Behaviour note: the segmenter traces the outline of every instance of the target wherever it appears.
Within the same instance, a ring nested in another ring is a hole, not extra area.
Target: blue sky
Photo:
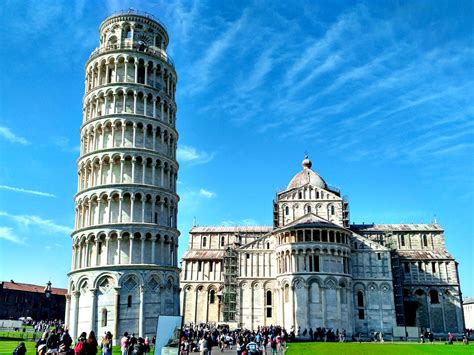
[[[405,223],[433,222],[434,215],[445,229],[448,248],[460,264],[460,274],[464,295],[473,295],[474,245],[474,131],[473,10],[471,1],[433,1],[311,2],[219,1],[194,3],[178,1],[6,1],[0,7],[3,29],[0,61],[2,69],[0,112],[0,279],[44,284],[50,278],[56,286],[66,286],[66,273],[70,270],[71,244],[69,236],[74,218],[73,196],[77,186],[76,169],[84,78],[83,65],[98,42],[98,26],[105,17],[119,9],[135,8],[155,14],[167,27],[170,37],[169,51],[178,69],[179,194],[180,255],[186,249],[188,231],[195,216],[199,225],[272,224],[272,201],[276,190],[284,187],[299,169],[305,150],[311,155],[314,170],[349,196],[352,222]]]

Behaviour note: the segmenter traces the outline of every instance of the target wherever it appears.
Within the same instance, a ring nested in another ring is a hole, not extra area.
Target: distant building
[[[463,306],[465,326],[466,329],[474,329],[474,297],[468,297],[470,298],[466,298],[463,302]]]
[[[52,288],[50,282],[45,286],[28,284],[11,281],[9,282],[4,281],[0,283],[0,319],[17,319],[21,317],[30,317],[34,320],[54,320],[52,319],[64,320],[67,289],[59,288]]]
[[[446,249],[444,231],[439,224],[350,224],[349,219],[349,204],[338,189],[331,187],[313,170],[311,161],[307,157],[303,162],[303,168],[291,181],[285,191],[278,192],[273,204],[273,226],[195,227],[191,228],[188,249],[182,258],[181,281],[181,309],[186,323],[213,322],[254,329],[259,326],[275,324],[301,331],[322,327],[346,330],[347,334],[361,333],[370,334],[378,330],[390,335],[396,325],[429,329],[436,334],[444,334],[448,331],[459,333],[463,330],[462,301],[456,261]]]

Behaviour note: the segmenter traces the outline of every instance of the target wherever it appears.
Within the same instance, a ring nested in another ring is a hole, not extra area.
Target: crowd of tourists
[[[237,355],[266,354],[274,354],[281,353],[286,347],[286,343],[289,338],[289,333],[283,328],[278,326],[260,327],[253,331],[244,329],[229,330],[228,326],[215,326],[209,323],[193,324],[192,323],[183,327],[183,332],[180,341],[180,355],[186,355],[193,352],[198,352],[202,355],[210,355],[213,349],[226,350],[235,350]]]
[[[205,323],[195,324],[191,323],[183,327],[179,343],[179,354],[183,355],[198,352],[202,355],[210,355],[213,349],[218,351],[233,350],[238,355],[282,354],[286,349],[288,341],[303,340],[329,342],[346,342],[346,330],[328,328],[304,329],[299,328],[295,331],[292,327],[289,332],[284,328],[276,325],[259,327],[255,330],[242,329],[230,330],[228,326]],[[65,355],[94,355],[98,354],[107,355],[112,355],[113,335],[109,332],[105,332],[99,342],[94,331],[87,334],[83,331],[75,342],[60,322],[56,323],[52,322],[40,322],[35,325],[42,329],[46,329],[42,334],[41,338],[36,342],[36,354],[43,355],[50,353]],[[156,338],[143,337],[136,337],[134,333],[125,332],[120,341],[121,355],[145,355],[150,353],[156,342]],[[434,339],[433,333],[427,330],[420,333],[420,343],[428,342],[433,343]],[[465,329],[462,335],[462,342],[467,345],[472,334],[472,329]],[[12,354],[25,355],[27,351],[25,344],[21,342]],[[383,333],[376,332],[371,340],[383,342]],[[454,339],[453,333],[449,332],[447,336],[447,344],[453,344]],[[360,342],[362,337],[355,335],[352,340]]]
[[[39,321],[33,321],[31,325],[32,325],[35,332],[44,332],[54,328],[55,329],[63,328],[64,326],[63,322],[59,320],[43,320]]]

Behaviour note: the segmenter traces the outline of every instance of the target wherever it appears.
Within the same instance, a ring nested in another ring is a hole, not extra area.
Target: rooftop
[[[437,250],[397,250],[397,254],[399,255],[401,259],[410,259],[425,260],[429,260],[433,261],[441,259],[448,260],[454,260],[453,256],[444,250],[439,249]]]
[[[272,231],[274,229],[270,226],[201,226],[197,227],[192,227],[189,233],[237,233],[235,234],[242,233],[267,233]]]
[[[43,293],[45,289],[45,285],[37,285],[22,283],[2,281],[1,284],[1,288],[11,290],[28,292]],[[56,288],[52,287],[51,289],[53,295],[64,295],[64,297],[67,293],[67,289],[61,288]]]
[[[404,231],[444,231],[439,224],[351,224],[349,229],[364,232],[375,232],[379,231],[381,232]]]

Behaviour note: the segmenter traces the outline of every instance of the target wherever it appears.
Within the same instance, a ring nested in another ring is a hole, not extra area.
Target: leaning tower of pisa
[[[176,150],[177,139],[175,94],[177,75],[172,61],[166,51],[169,39],[165,27],[151,15],[129,11],[112,15],[103,21],[99,29],[99,47],[93,51],[85,65],[85,93],[83,99],[83,120],[80,130],[81,154],[77,162],[78,178],[78,191],[74,198],[76,215],[74,231],[72,235],[72,262],[69,280],[66,313],[66,322],[74,339],[80,332],[93,330],[100,335],[110,330],[116,339],[126,331],[142,336],[155,334],[158,315],[179,315],[179,274],[177,266],[178,233],[177,226],[177,207],[179,198],[176,192],[177,171]]]

